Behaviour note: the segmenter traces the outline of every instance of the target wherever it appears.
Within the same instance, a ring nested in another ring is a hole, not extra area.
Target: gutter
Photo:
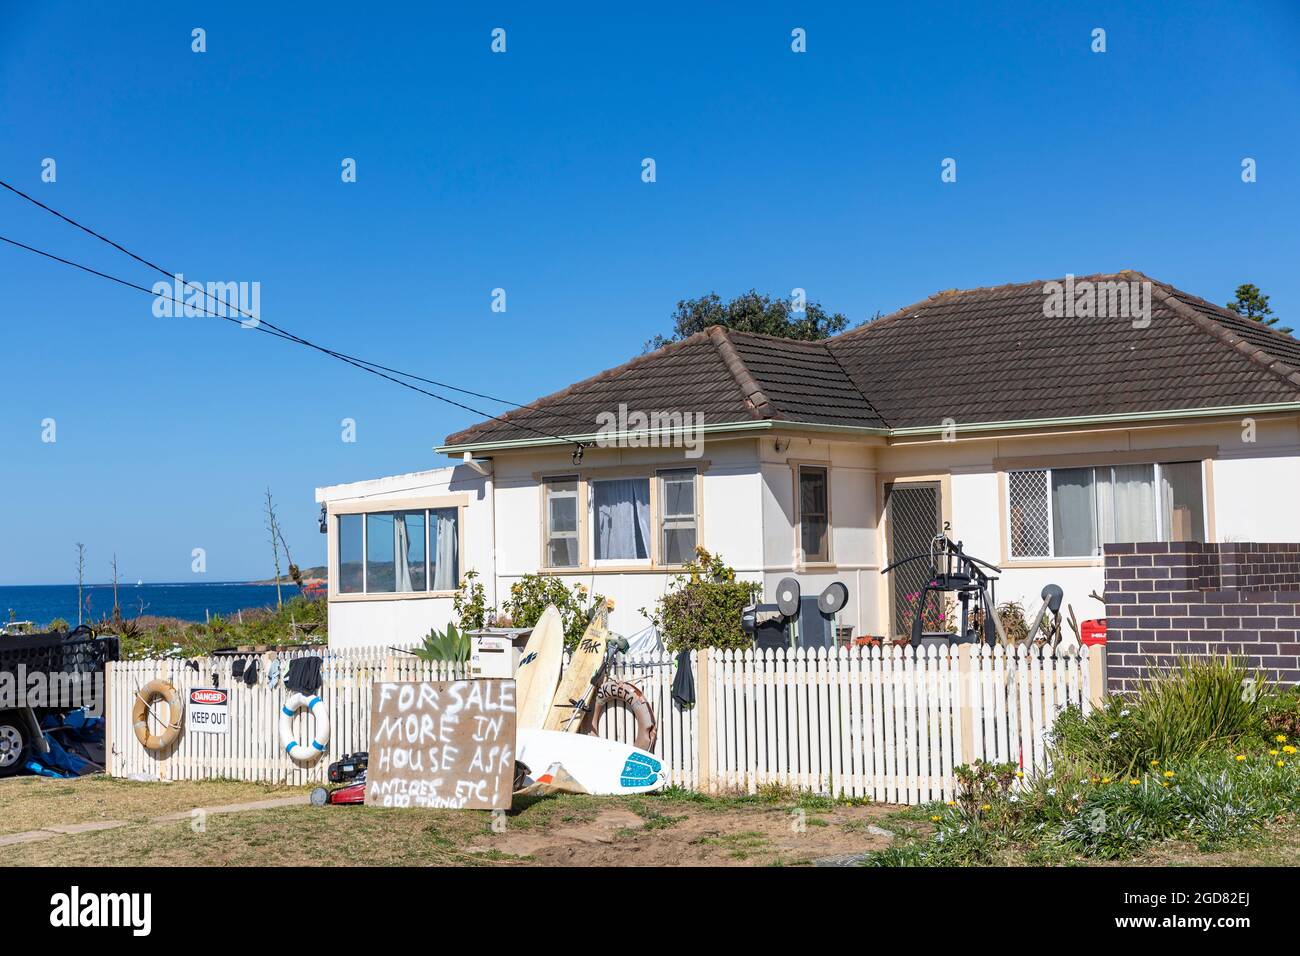
[[[1240,406],[1231,406],[1169,410],[1134,413],[1116,413],[1112,414],[963,424],[894,428],[889,431],[890,438],[941,435],[948,429],[954,429],[958,435],[962,433],[1050,427],[1062,427],[1171,420],[1195,419],[1231,415],[1300,412],[1300,402]]]
[[[1259,414],[1300,413],[1300,402],[1290,402],[1239,406],[1228,406],[1051,418],[956,424],[952,426],[938,425],[885,428],[767,419],[749,422],[728,422],[702,426],[697,433],[714,434],[777,430],[876,436],[888,439],[939,436],[952,427],[958,435],[1001,431],[1165,421],[1190,420],[1214,417]],[[643,431],[561,436],[563,438],[538,438],[440,446],[434,448],[435,453],[450,455],[512,449],[551,447],[577,442],[598,446],[635,447],[657,447],[650,440],[684,434],[682,429],[656,429]]]
[[[546,437],[451,445],[434,446],[434,453],[442,454],[473,453],[498,450],[561,446],[576,442],[595,446],[638,447],[633,441],[640,443],[651,439],[666,438],[688,434],[711,434],[771,429],[782,423],[767,419],[747,422],[730,422],[707,424],[695,429],[650,429],[631,432],[605,432]]]

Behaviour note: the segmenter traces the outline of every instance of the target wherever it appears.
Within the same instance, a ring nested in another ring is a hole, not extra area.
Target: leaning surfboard
[[[560,677],[545,724],[544,729],[577,733],[590,707],[595,690],[594,682],[603,665],[609,640],[608,621],[609,610],[606,605],[597,611]]]
[[[587,735],[548,730],[528,729],[521,726],[517,731],[516,745],[517,759],[538,772],[557,763],[590,794],[613,795],[641,793],[658,789],[666,784],[667,773],[661,760],[653,754],[627,744]]]
[[[562,668],[564,637],[562,619],[555,605],[548,605],[536,624],[523,650],[516,672],[516,720],[518,729],[531,728],[540,729],[545,725]]]

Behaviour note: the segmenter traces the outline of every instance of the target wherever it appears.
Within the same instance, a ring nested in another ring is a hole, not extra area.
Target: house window
[[[797,479],[798,491],[797,495],[799,540],[804,562],[829,562],[829,522],[827,469],[823,467],[799,466]]]
[[[589,482],[591,502],[593,546],[594,561],[623,563],[649,561],[650,531],[649,478],[644,478],[594,480]]]
[[[678,469],[658,472],[661,537],[660,562],[665,565],[682,565],[694,559],[697,542],[697,522],[695,498],[696,471],[692,469]]]
[[[338,515],[338,593],[399,594],[455,591],[459,584],[459,508],[441,508]]]
[[[1145,541],[1204,541],[1204,506],[1201,462],[1179,462],[1013,471],[1008,474],[1008,531],[1011,557],[1090,557],[1098,554],[1105,543]]]
[[[546,523],[545,528],[545,563],[548,568],[576,567],[579,563],[578,514],[578,479],[574,477],[546,479],[544,486]]]
[[[339,593],[362,593],[364,589],[363,530],[363,516],[359,514],[338,515],[338,556],[339,565],[336,577]]]

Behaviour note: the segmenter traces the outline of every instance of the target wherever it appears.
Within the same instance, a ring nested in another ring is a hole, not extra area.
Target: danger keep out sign
[[[187,722],[189,732],[213,734],[229,734],[229,721],[228,692],[215,688],[193,688],[189,694]]]

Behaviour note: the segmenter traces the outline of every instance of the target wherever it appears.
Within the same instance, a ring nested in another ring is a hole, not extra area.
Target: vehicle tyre
[[[27,736],[23,727],[9,718],[0,718],[0,777],[11,776],[21,771],[25,766],[29,747]]]

